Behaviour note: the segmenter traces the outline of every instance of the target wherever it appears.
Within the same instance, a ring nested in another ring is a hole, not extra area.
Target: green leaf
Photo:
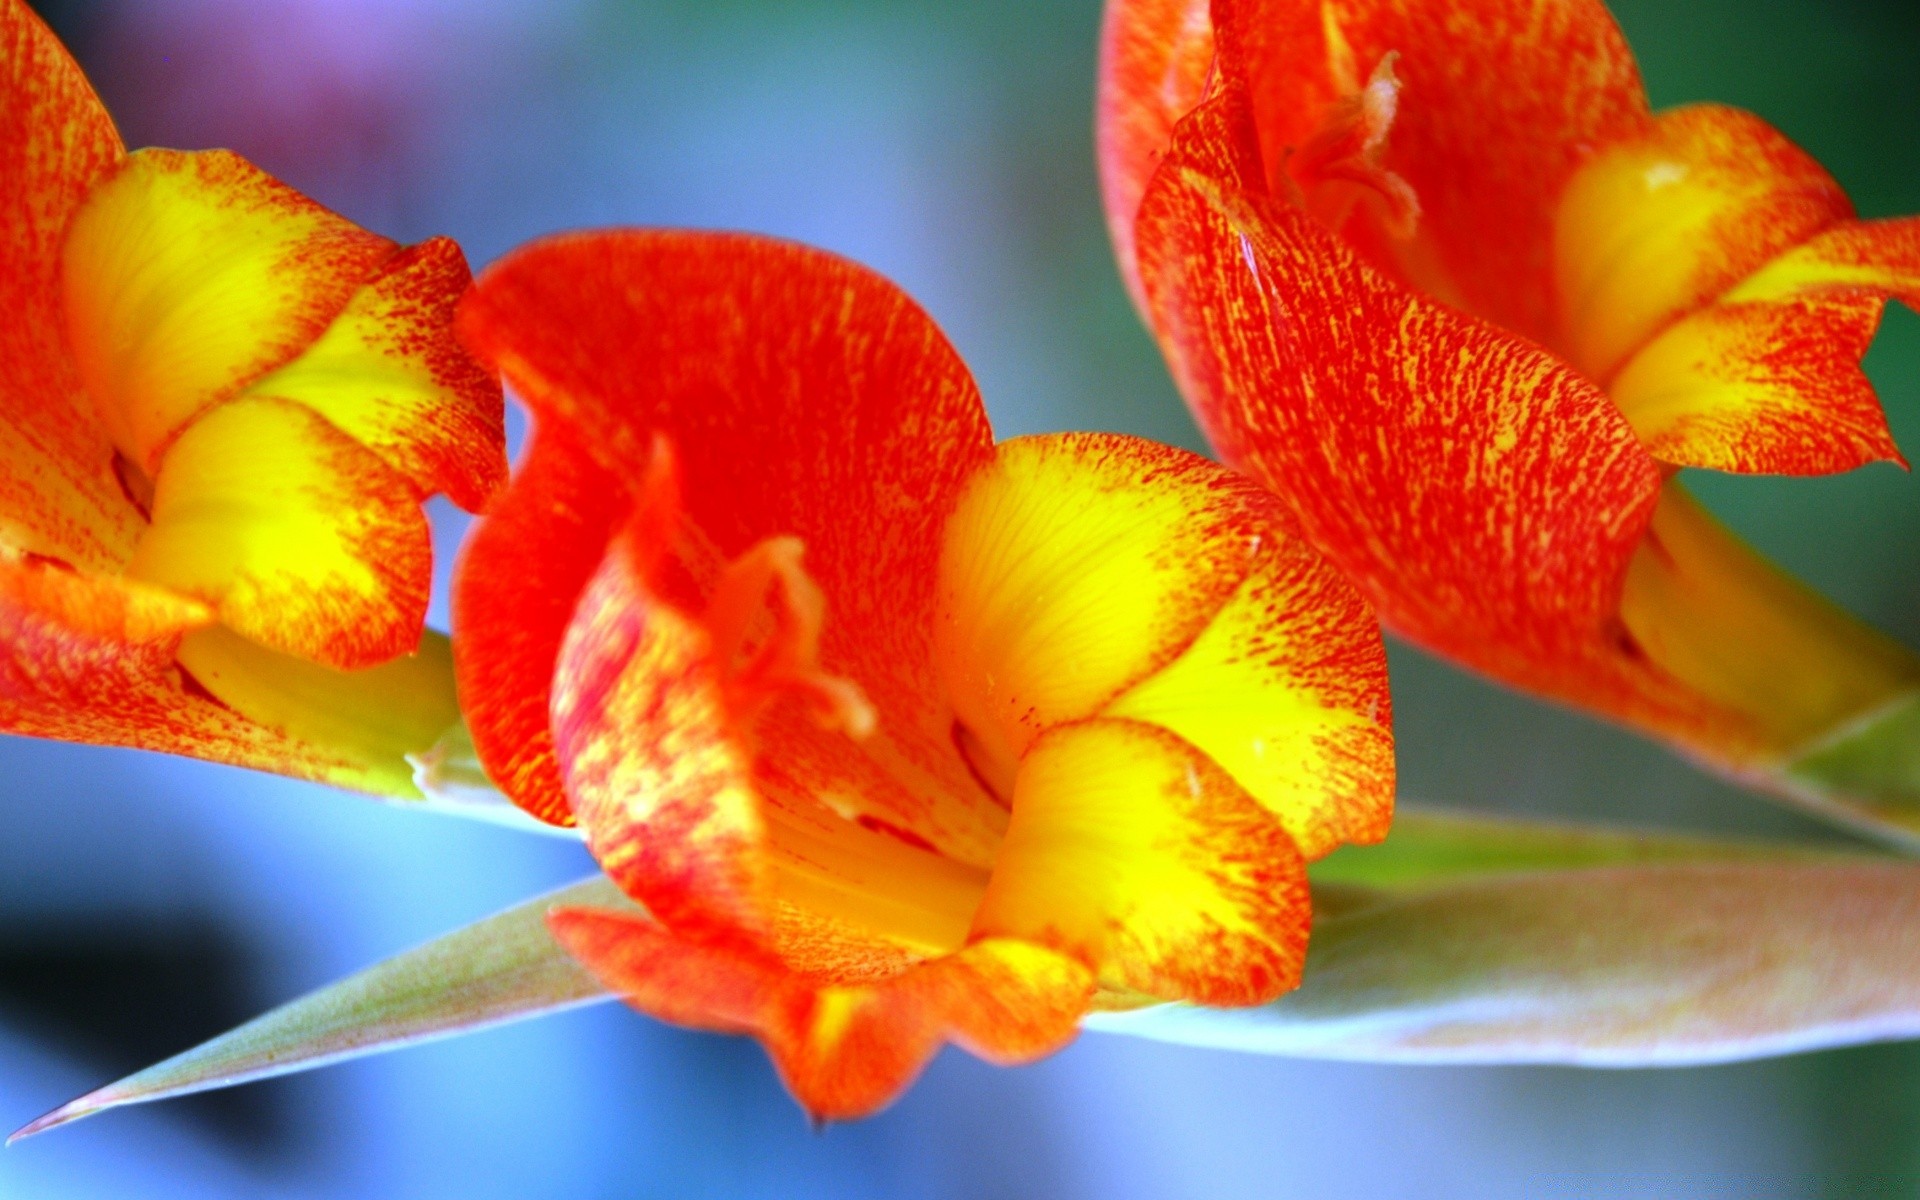
[[[1742,1059],[1920,1035],[1920,865],[1876,859],[1831,862],[1726,862],[1604,867],[1467,880],[1428,891],[1384,895],[1316,921],[1303,987],[1275,1003],[1245,1010],[1208,1010],[1175,1005],[1093,1018],[1089,1026],[1174,1042],[1266,1053],[1386,1062],[1549,1063],[1601,1066],[1670,1066]]]
[[[598,877],[534,899],[433,941],[285,1005],[204,1044],[66,1104],[17,1131],[8,1142],[108,1109],[258,1080],[607,998],[597,981],[562,952],[546,931],[545,913],[556,904],[633,908],[610,880]]]

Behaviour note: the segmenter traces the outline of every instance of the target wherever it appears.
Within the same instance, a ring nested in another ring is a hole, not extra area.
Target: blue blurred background
[[[535,234],[609,223],[742,227],[811,241],[873,264],[920,298],[973,365],[1002,434],[1071,427],[1120,429],[1196,446],[1197,438],[1118,286],[1098,214],[1090,138],[1097,0],[55,0],[40,6],[89,71],[132,145],[229,146],[363,224],[403,240],[450,233],[480,265]],[[884,1196],[888,1197],[1813,1196],[1920,1192],[1920,1049],[1891,1045],[1704,1070],[1412,1069],[1253,1059],[1093,1035],[1036,1068],[998,1071],[950,1051],[898,1106],[873,1121],[812,1133],[752,1044],[662,1027],[610,1005],[245,1089],[107,1116],[0,1153],[0,1195],[11,1198]],[[305,990],[590,868],[578,847],[410,814],[291,782],[163,757],[6,740],[0,871],[0,1121],[11,1125]],[[1660,105],[1710,97],[1754,108],[1818,154],[1872,216],[1920,210],[1920,10],[1908,0],[1623,0],[1618,9]],[[1614,730],[1502,693],[1397,647],[1394,662],[1405,796],[1460,805],[1787,835],[1811,829]],[[1708,501],[1760,545],[1911,644],[1920,643],[1920,487],[1884,466],[1822,482],[1700,479]],[[1869,362],[1908,453],[1920,448],[1920,319],[1893,311]],[[441,511],[442,576],[460,521]]]

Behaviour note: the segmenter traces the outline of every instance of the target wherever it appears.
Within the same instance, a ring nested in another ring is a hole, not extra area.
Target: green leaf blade
[[[1243,1010],[1207,1010],[1175,1005],[1097,1018],[1092,1027],[1174,1042],[1273,1054],[1403,1063],[1539,1063],[1623,1067],[1692,1066],[1920,1035],[1920,866],[1864,860],[1826,863],[1705,863],[1607,867],[1482,879],[1359,905],[1316,924],[1303,987],[1271,1005]]]
[[[545,912],[554,905],[632,906],[610,881],[596,877],[524,903],[407,952],[276,1009],[217,1038],[61,1106],[15,1132],[8,1143],[105,1110],[259,1080],[608,998],[602,986],[556,946],[545,927]]]

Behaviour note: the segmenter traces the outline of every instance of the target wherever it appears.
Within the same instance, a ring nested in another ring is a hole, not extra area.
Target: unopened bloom
[[[468,545],[455,584],[455,647],[463,697],[483,762],[513,800],[551,822],[578,822],[603,868],[646,913],[563,908],[549,922],[564,946],[636,1006],[667,1021],[757,1035],[804,1106],[821,1117],[858,1116],[890,1101],[945,1040],[997,1061],[1024,1061],[1063,1045],[1087,1010],[1178,1000],[1225,1005],[1260,1004],[1297,984],[1310,916],[1304,864],[1346,841],[1378,841],[1391,818],[1392,768],[1384,660],[1376,624],[1355,592],[1292,532],[1283,507],[1263,489],[1192,454],[1118,435],[1050,435],[994,444],[971,376],[926,315],[887,281],[825,253],[746,236],[611,231],[556,239],[517,252],[483,276],[461,311],[461,331],[534,411],[534,440],[516,479]]]
[[[1901,459],[1859,364],[1888,296],[1920,301],[1920,221],[1857,219],[1840,187],[1810,157],[1752,114],[1712,104],[1651,113],[1628,46],[1597,0],[1325,0],[1114,0],[1107,13],[1100,108],[1102,180],[1120,263],[1189,401],[1224,459],[1270,484],[1392,627],[1422,645],[1512,683],[1648,729],[1724,769],[1769,781],[1811,747],[1917,694],[1920,660],[1776,572],[1709,517],[1671,478],[1678,467],[1806,475]],[[1876,816],[1912,825],[1910,781],[1854,797]]]
[[[0,730],[166,750],[404,795],[412,789],[404,752],[425,749],[458,718],[444,639],[420,647],[430,579],[430,544],[421,502],[438,491],[475,510],[505,478],[500,387],[453,339],[451,312],[470,279],[460,249],[443,238],[406,248],[357,227],[227,152],[127,151],[80,69],[22,0],[0,0],[0,448]]]

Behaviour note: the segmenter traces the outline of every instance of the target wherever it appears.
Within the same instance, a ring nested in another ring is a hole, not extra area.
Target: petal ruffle
[[[988,939],[883,978],[859,983],[826,983],[791,970],[747,945],[687,938],[637,915],[585,908],[562,908],[550,914],[548,923],[563,946],[636,1007],[663,1020],[695,1027],[755,1035],[763,1042],[795,1097],[818,1119],[850,1119],[871,1114],[888,1104],[914,1079],[943,1042],[951,1041],[986,1059],[1005,1064],[1032,1061],[1070,1042],[1092,994],[1092,977],[1078,962],[1039,946],[1012,939]]]
[[[1280,821],[1203,754],[1165,730],[1127,720],[1097,719],[1049,730],[1028,752],[1021,765],[1009,829],[974,923],[974,936],[1031,940],[1091,965],[1102,983],[1168,999],[1219,1005],[1246,1005],[1268,1001],[1298,984],[1311,916],[1304,860]]]
[[[110,118],[66,49],[22,0],[0,0],[0,182],[0,380],[0,540],[23,550],[59,559],[83,570],[117,566],[129,551],[141,525],[136,507],[125,498],[112,469],[112,448],[101,431],[66,347],[60,295],[60,247],[69,218],[89,188],[124,154]]]
[[[859,683],[884,721],[861,750],[928,784],[896,792],[904,810],[883,814],[888,822],[964,859],[998,836],[951,751],[952,714],[940,698],[931,644],[941,523],[960,483],[990,452],[990,435],[972,378],[930,319],[890,282],[832,255],[768,239],[716,234],[626,231],[567,236],[521,249],[484,274],[462,309],[461,328],[470,345],[501,368],[542,429],[564,429],[564,442],[537,435],[536,452],[585,455],[578,465],[542,467],[536,458],[502,507],[527,541],[482,532],[469,551],[456,584],[463,680],[483,761],[504,764],[503,785],[552,789],[532,709],[512,696],[545,694],[567,609],[526,596],[528,586],[567,588],[571,578],[511,577],[549,555],[583,578],[606,546],[604,517],[542,524],[541,511],[573,511],[564,494],[518,502],[527,489],[597,478],[638,479],[655,433],[667,435],[681,456],[687,519],[723,563],[770,536],[797,536],[829,606],[819,654],[824,667]],[[559,813],[565,801],[548,790],[512,792],[532,812]],[[667,597],[696,612],[702,599],[691,586]],[[485,616],[490,611],[525,615],[524,623]]]

